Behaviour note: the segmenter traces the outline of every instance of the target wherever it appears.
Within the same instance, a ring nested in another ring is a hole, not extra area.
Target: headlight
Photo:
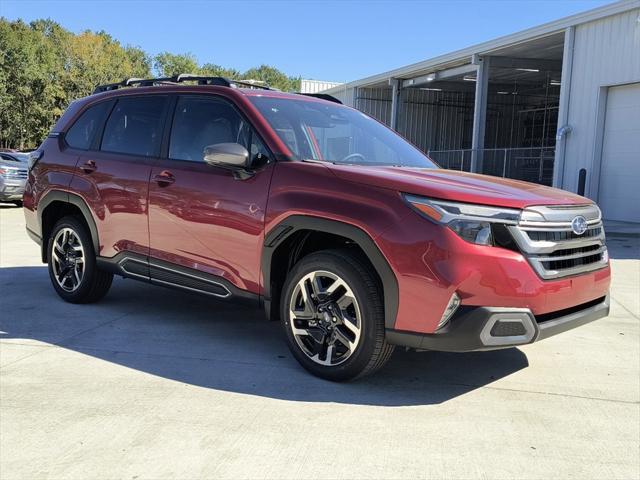
[[[464,239],[472,243],[484,245],[493,245],[491,225],[489,222],[483,222],[460,220],[454,220],[448,224],[448,227]]]
[[[447,226],[462,238],[472,243],[483,245],[493,245],[492,224],[508,224],[513,225],[517,224],[520,218],[520,210],[454,202],[433,199],[405,194],[404,199],[419,213],[431,220]]]

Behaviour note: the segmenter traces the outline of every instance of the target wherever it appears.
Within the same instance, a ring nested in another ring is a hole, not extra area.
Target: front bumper
[[[423,334],[391,329],[386,330],[387,341],[391,344],[425,350],[460,352],[492,350],[528,344],[535,342],[583,325],[609,315],[609,296],[571,308],[537,317],[527,308],[486,307],[467,308],[459,311],[441,331],[433,334]]]
[[[26,180],[21,181],[17,182],[4,181],[0,182],[0,201],[13,201],[22,200],[25,189]]]

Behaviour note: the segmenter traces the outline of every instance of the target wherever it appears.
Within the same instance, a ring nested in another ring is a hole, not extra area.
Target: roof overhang
[[[557,40],[562,38],[567,28],[639,8],[640,0],[624,0],[583,12],[515,33],[416,63],[351,82],[326,90],[325,93],[337,93],[349,88],[360,87],[381,87],[388,86],[388,79],[393,78],[407,80],[419,78],[425,81],[429,75],[440,76],[441,80],[457,77],[456,73],[469,69],[473,70],[474,57],[486,55],[504,56],[518,62],[531,57],[530,51],[543,56],[540,60],[548,60],[560,68],[562,42]],[[560,47],[560,56],[556,53]],[[512,68],[527,68],[514,66]],[[550,64],[542,70],[549,68]]]

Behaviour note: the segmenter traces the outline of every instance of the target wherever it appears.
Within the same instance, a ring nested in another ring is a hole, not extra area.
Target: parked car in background
[[[114,274],[230,300],[236,299],[262,304],[268,318],[280,319],[291,353],[306,370],[329,380],[347,380],[377,371],[389,358],[395,346],[459,352],[497,349],[529,344],[608,315],[610,270],[600,209],[590,200],[572,193],[535,184],[444,169],[383,124],[327,95],[288,94],[215,77],[180,76],[169,79],[136,80],[99,87],[94,95],[72,103],[38,151],[39,160],[31,168],[23,201],[28,233],[40,246],[54,289],[68,303],[96,302],[108,292]]]
[[[30,156],[28,153],[8,152],[0,152],[0,202],[7,202],[16,204],[18,206],[22,206],[22,200],[28,173]]]

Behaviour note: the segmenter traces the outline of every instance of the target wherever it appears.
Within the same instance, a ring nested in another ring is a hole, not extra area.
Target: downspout
[[[556,144],[554,164],[553,187],[562,188],[564,183],[565,157],[567,135],[572,131],[572,127],[568,124],[572,74],[574,52],[575,26],[570,26],[565,31],[562,69],[561,78],[561,85],[558,116],[558,128],[556,136]]]

